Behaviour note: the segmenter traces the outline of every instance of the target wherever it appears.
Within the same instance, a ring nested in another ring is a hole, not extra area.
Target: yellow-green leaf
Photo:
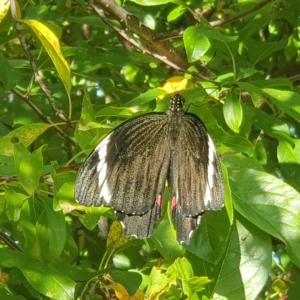
[[[50,125],[41,123],[35,123],[31,124],[25,125],[14,130],[5,136],[1,139],[0,140],[0,155],[11,156],[15,155],[14,154],[14,144],[18,143],[22,143],[25,147],[28,147],[31,143],[35,141],[38,136],[40,135],[50,127]]]
[[[68,94],[70,93],[71,87],[71,83],[70,70],[69,66],[67,62],[64,58],[61,52],[59,41],[55,34],[44,24],[36,20],[18,20],[24,23],[30,27],[34,32],[39,39],[46,50],[59,74],[60,77],[65,87]]]
[[[111,226],[110,229],[107,240],[107,248],[112,247],[115,249],[116,249],[125,244],[129,241],[125,238],[123,232],[123,228],[119,221],[114,221]]]
[[[6,15],[9,9],[10,5],[10,1],[8,0],[4,0],[0,1],[0,24]]]

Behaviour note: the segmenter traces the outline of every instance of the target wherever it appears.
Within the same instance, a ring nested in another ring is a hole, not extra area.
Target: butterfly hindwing
[[[117,213],[117,219],[121,221],[124,226],[125,236],[129,237],[133,235],[140,239],[151,236],[155,226],[157,222],[161,216],[161,206],[155,200],[150,210],[148,210],[145,214],[141,215],[127,215],[123,213]]]

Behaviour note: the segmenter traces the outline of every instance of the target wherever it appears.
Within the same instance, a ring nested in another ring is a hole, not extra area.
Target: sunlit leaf
[[[15,251],[4,249],[0,249],[0,264],[6,267],[10,268],[14,267],[19,269],[23,274],[26,279],[31,286],[42,294],[52,299],[64,299],[69,300],[74,299],[75,282],[66,275],[56,270],[55,268],[40,261],[30,259],[23,253]]]
[[[0,153],[1,155],[12,156],[14,155],[14,144],[18,143],[18,142],[23,144],[26,147],[30,146],[38,137],[50,127],[50,125],[41,123],[37,123],[33,124],[30,124],[22,126],[12,131],[1,139],[0,140]]]
[[[25,189],[29,195],[32,195],[37,187],[42,173],[43,164],[43,160],[42,153],[44,146],[43,146],[31,153],[20,143],[14,145],[15,162],[17,174],[20,181]]]
[[[2,21],[6,15],[9,9],[10,5],[10,1],[8,0],[2,0],[0,3],[0,25]]]
[[[118,221],[114,221],[111,226],[109,232],[107,239],[107,248],[111,247],[115,249],[116,249],[127,243],[128,243],[129,240],[128,239],[124,237],[124,233],[123,228],[120,222]]]
[[[121,284],[123,288],[122,288],[120,286],[120,293],[131,296],[136,296],[136,293],[140,294],[139,290],[138,292],[138,288],[142,282],[142,278],[140,274],[136,272],[131,272],[115,270],[112,270],[110,273],[111,276],[116,283]],[[124,291],[123,289],[124,287],[126,290]],[[128,298],[128,299],[132,299],[131,298]],[[136,298],[132,298],[133,299],[135,299]]]
[[[35,20],[24,20],[18,20],[24,23],[30,27],[34,32],[41,42],[48,54],[56,68],[59,75],[65,87],[68,94],[70,94],[72,84],[71,81],[69,65],[63,56],[61,52],[60,45],[59,41],[55,34],[45,25],[39,21]]]
[[[241,126],[243,116],[243,112],[240,100],[237,96],[233,91],[229,91],[226,97],[225,104],[224,102],[223,110],[224,118],[228,127],[236,133],[239,133],[240,129],[240,124]]]
[[[287,250],[291,258],[296,265],[300,266],[300,237],[298,229],[300,225],[300,208],[298,204],[299,193],[290,186],[279,179],[267,173],[253,169],[240,165],[238,169],[236,167],[230,168],[230,174],[232,195],[234,200],[234,207],[246,218],[262,230],[281,240],[286,244]]]

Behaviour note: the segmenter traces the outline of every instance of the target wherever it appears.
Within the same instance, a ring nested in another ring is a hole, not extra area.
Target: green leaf
[[[36,198],[29,198],[24,204],[21,213],[20,220],[19,220],[23,230],[25,239],[25,243],[23,249],[24,251],[29,257],[45,261],[55,261],[60,256],[65,245],[66,237],[66,226],[63,213],[60,211],[54,212],[52,208],[47,205],[48,199],[44,202]]]
[[[114,117],[125,118],[129,118],[133,116],[134,112],[132,109],[125,107],[118,107],[108,106],[104,108],[98,111],[97,110],[96,117]]]
[[[252,116],[253,120],[253,125],[258,128],[264,131],[266,134],[279,140],[283,140],[287,142],[292,145],[294,145],[294,141],[290,136],[290,131],[288,125],[284,122],[280,120],[273,115],[266,114],[265,112],[260,109],[255,108],[251,107],[247,107],[248,111],[251,111]]]
[[[211,281],[205,290],[205,293],[210,300],[215,295],[223,296],[215,299],[255,299],[267,281],[271,265],[271,257],[272,247],[269,235],[264,232],[239,215],[237,220],[233,226],[228,238],[228,245],[223,257],[217,265],[200,259],[195,256],[187,256],[192,265],[198,267],[194,269],[195,275],[203,276],[207,276]]]
[[[181,279],[187,279],[193,277],[194,275],[192,267],[188,260],[186,258],[182,257],[183,258],[177,258],[171,266],[167,269],[166,274],[167,275],[172,276],[170,275],[175,274],[176,276],[177,277]]]
[[[217,263],[222,257],[227,245],[227,241],[228,235],[230,231],[230,224],[226,210],[222,209],[221,211],[207,211],[201,219],[199,229],[195,233],[187,250],[204,259],[208,261],[213,263]]]
[[[61,172],[57,173],[53,168],[51,171],[52,178],[54,178],[53,190],[54,194],[53,203],[54,210],[61,210],[61,206],[67,203],[72,203],[70,204],[74,205],[74,187],[76,176],[75,172]]]
[[[172,10],[171,11],[167,16],[167,19],[168,23],[171,22],[173,22],[177,20],[186,13],[187,9],[185,6],[180,5],[176,7]]]
[[[128,65],[124,66],[122,70],[125,80],[132,84],[142,84],[146,79],[145,77],[146,75],[141,68],[140,69],[137,65],[130,63],[132,64],[126,64]]]
[[[6,213],[6,201],[4,193],[3,195],[0,195],[0,224],[8,222],[9,220]]]
[[[71,184],[67,182],[62,185],[55,195],[56,201],[55,201],[58,205],[62,205],[66,203],[72,203],[74,200],[74,180]],[[59,202],[56,202],[57,201]]]
[[[262,91],[271,97],[270,100],[276,105],[283,111],[287,114],[291,116],[298,121],[300,121],[300,109],[299,104],[300,100],[300,96],[299,94],[292,91],[284,90],[272,89],[268,89],[266,88]]]
[[[229,182],[229,178],[228,174],[227,169],[224,163],[221,160],[221,166],[224,183],[225,193],[225,199],[224,204],[226,209],[227,215],[230,225],[232,225],[234,218],[234,212],[232,200],[231,191]]]
[[[0,287],[0,299],[3,300],[25,300],[27,299],[22,296],[16,296],[12,295],[12,293],[4,289],[1,289]]]
[[[79,130],[83,130],[83,131],[88,130],[91,128],[85,126],[91,122],[96,122],[96,120],[92,104],[91,102],[89,93],[85,90],[84,96],[83,98],[81,114],[79,122]]]
[[[283,87],[287,88],[291,88],[292,86],[291,81],[290,81],[286,78],[272,78],[274,79],[264,80],[255,80],[251,81],[251,85],[252,84],[258,88],[262,89],[267,88]]]
[[[105,124],[101,124],[97,122],[94,111],[89,94],[86,90],[85,92],[82,107],[81,114],[78,126],[76,128],[75,135],[77,142],[82,149],[91,151],[96,145],[99,141],[100,136],[109,133],[115,126]]]
[[[14,222],[18,221],[20,216],[21,210],[24,202],[28,197],[29,196],[15,191],[15,190],[9,187],[8,187],[5,192],[5,198],[7,206],[6,213],[8,219]]]
[[[159,88],[155,88],[157,89],[151,89],[141,94],[135,98],[131,100],[126,103],[126,106],[132,106],[141,105],[149,102],[155,99],[159,96],[167,95],[166,94],[166,93],[163,89]]]
[[[299,231],[300,221],[300,208],[298,204],[299,193],[290,186],[279,179],[267,173],[253,169],[249,169],[241,165],[238,169],[235,167],[230,170],[231,187],[234,203],[234,207],[246,218],[261,229],[267,232],[273,236],[281,240],[286,244],[287,250],[292,260],[296,265],[300,266],[300,235]]]
[[[170,212],[170,205],[167,205],[168,201],[165,201],[166,208],[166,212],[157,224],[152,236],[152,240],[153,240],[158,250],[163,257],[167,259],[171,258],[175,258],[184,254],[184,247],[178,243],[176,235],[176,231],[172,222]],[[169,193],[167,189],[165,191],[165,199],[170,199]]]
[[[240,68],[237,76],[237,80],[239,80],[247,78],[257,73],[263,74],[263,72],[256,69],[252,67],[247,67],[249,68]],[[240,82],[238,81],[235,83],[239,85],[239,83],[246,84],[250,84],[246,82]]]
[[[187,53],[187,57],[189,62],[193,62],[197,60],[206,53],[211,46],[209,39],[213,39],[218,41],[222,43],[229,43],[237,39],[237,37],[232,37],[221,34],[219,31],[210,26],[210,25],[203,17],[200,23],[196,26],[191,26],[185,29],[183,36],[184,45]]]
[[[184,292],[186,295],[191,297],[195,292],[198,292],[204,290],[206,285],[210,283],[212,281],[206,277],[193,277],[191,278],[187,278],[182,280],[183,288]],[[188,286],[188,290],[187,288]]]
[[[223,108],[224,120],[225,118],[226,123],[230,129],[236,133],[239,133],[240,129],[239,128],[242,122],[243,116],[243,112],[240,100],[239,99],[234,92],[230,90],[227,94],[225,102]]]
[[[220,211],[207,211],[201,219],[199,229],[195,233],[187,250],[193,253],[197,256],[206,260],[213,263],[217,263],[221,258],[227,246],[227,240],[230,230],[230,224],[226,210],[224,208]]]
[[[0,77],[0,81],[2,84],[5,90],[9,91],[9,90],[13,88],[18,84],[19,78],[17,73],[13,67],[9,64],[8,60],[4,58],[2,54],[0,52],[0,62],[1,68]],[[1,10],[0,13],[1,15]],[[1,24],[1,19],[0,22]]]
[[[217,119],[213,116],[211,107],[201,106],[201,110],[200,110],[192,106],[190,111],[194,113],[199,116],[204,123],[209,133],[218,147],[219,152],[224,152],[232,150],[236,152],[245,152],[253,149],[253,145],[246,139],[240,136],[232,135],[226,132],[221,128],[217,122]]]
[[[45,145],[36,150],[32,154],[21,144],[15,144],[14,146],[15,160],[15,164],[18,177],[21,183],[28,194],[31,195],[34,193],[39,183],[43,168],[43,159],[42,152]]]
[[[82,205],[82,210],[86,213],[84,214],[79,215],[79,218],[81,222],[84,226],[90,230],[94,229],[96,226],[99,220],[102,215],[107,215],[111,217],[111,218],[114,216],[109,213],[112,209],[108,207],[102,207],[104,206],[98,207],[83,207]]]
[[[252,99],[253,104],[257,107],[262,100],[263,99],[262,94],[259,88],[252,84],[248,82],[241,82],[237,81],[236,83],[240,88],[249,93]]]
[[[196,26],[190,26],[196,28],[195,37],[205,36],[209,39],[213,39],[217,40],[221,42],[228,43],[235,41],[239,37],[235,36],[232,36],[224,35],[210,25],[208,21],[203,18],[202,17],[200,24]],[[190,27],[186,28],[189,29]]]
[[[208,50],[210,48],[210,44],[209,40],[205,35],[199,34],[198,33],[197,27],[192,26],[187,28],[184,32],[183,41],[184,39],[184,44],[186,49],[188,60],[190,63],[196,61],[202,57]]]
[[[148,6],[153,6],[166,4],[170,2],[175,2],[175,1],[159,0],[132,0],[130,1],[139,4],[137,5]],[[179,0],[178,2],[180,2]]]
[[[149,284],[147,289],[145,293],[145,296],[149,298],[149,297],[151,294],[153,298],[156,294],[157,296],[160,294],[165,290],[169,283],[168,277],[159,270],[158,268],[154,267],[153,267],[150,274],[149,279]]]
[[[32,123],[34,124],[30,124],[22,126],[12,131],[0,140],[0,155],[13,156],[14,154],[14,145],[18,142],[22,144],[27,148],[29,146],[44,132],[51,126],[47,124],[39,123]]]
[[[82,149],[89,153],[94,149],[101,139],[100,137],[102,136],[102,139],[110,132],[113,127],[110,129],[104,129],[102,130],[106,132],[103,132],[97,129],[98,128],[100,127],[98,123],[90,123],[86,126],[90,126],[90,129],[86,131],[81,130],[80,131],[78,126],[76,126],[76,129],[74,135],[79,146]],[[92,125],[96,125],[95,127]]]
[[[67,62],[64,58],[61,52],[59,41],[55,34],[45,25],[39,21],[35,20],[23,20],[18,21],[24,23],[30,27],[39,39],[42,44],[47,52],[55,67],[65,87],[68,94],[70,94],[71,88],[72,86],[69,66]]]
[[[300,142],[297,138],[293,141],[295,142],[295,146],[294,148],[288,143],[284,141],[280,141],[278,146],[277,149],[277,155],[278,161],[280,165],[280,169],[282,173],[285,182],[289,183],[293,187],[300,192]]]
[[[209,22],[202,18],[200,23],[196,26],[191,26],[185,29],[183,39],[187,54],[188,60],[189,62],[193,62],[197,60],[206,53],[211,46],[209,39],[213,39],[223,43],[229,43],[236,40],[238,37],[224,35],[214,28],[210,26]]]
[[[264,43],[266,42],[260,43],[256,43],[252,45],[251,50],[249,53],[249,57],[253,63],[253,65],[255,65],[261,61],[267,58],[268,58],[275,52],[286,47],[287,43],[287,38],[283,38],[283,39],[277,42],[272,42]]]
[[[222,161],[225,165],[227,169],[231,169],[231,171],[237,169],[237,166],[241,166],[244,169],[254,169],[259,171],[263,171],[264,170],[261,164],[255,159],[251,157],[247,157],[242,154],[227,154],[222,156]]]
[[[142,278],[140,274],[136,272],[131,272],[115,270],[111,270],[109,274],[111,275],[115,282],[117,282],[121,284],[125,287],[128,292],[129,295],[131,296],[135,294],[140,285],[142,281]]]
[[[74,300],[75,282],[65,275],[54,268],[40,261],[32,260],[28,258],[25,254],[15,251],[4,249],[0,249],[0,264],[5,267],[10,268],[18,268],[22,272],[24,276],[31,286],[42,294],[52,299]]]
[[[14,157],[7,156],[1,155],[0,156],[0,176],[12,176],[17,174],[16,171]]]
[[[230,237],[227,253],[222,264],[218,280],[215,289],[216,293],[224,296],[228,299],[255,299],[266,282],[271,268],[271,252],[272,250],[270,237],[251,223],[244,219],[239,217]]]

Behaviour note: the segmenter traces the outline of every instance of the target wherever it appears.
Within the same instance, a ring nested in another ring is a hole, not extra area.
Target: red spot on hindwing
[[[176,207],[177,203],[176,196],[173,196],[171,202],[171,210],[172,210]]]
[[[162,195],[159,194],[156,199],[156,202],[159,207],[162,207]]]

